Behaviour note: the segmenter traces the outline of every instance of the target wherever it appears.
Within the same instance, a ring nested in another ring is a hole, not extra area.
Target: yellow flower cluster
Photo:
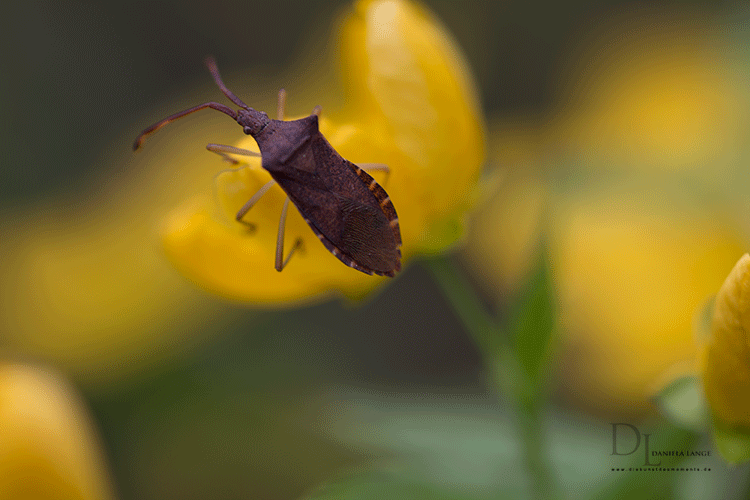
[[[467,255],[482,285],[499,300],[512,296],[526,277],[531,254],[543,238],[550,255],[562,333],[558,359],[562,389],[569,400],[597,414],[643,414],[653,408],[650,401],[656,382],[669,374],[694,372],[697,351],[692,330],[695,311],[719,286],[728,268],[747,247],[742,227],[734,223],[732,192],[719,191],[726,184],[736,190],[745,185],[742,163],[734,160],[744,154],[747,121],[739,104],[747,100],[747,86],[726,57],[732,46],[718,44],[721,37],[704,17],[689,23],[665,10],[646,15],[616,17],[581,38],[580,51],[564,62],[568,77],[560,82],[557,105],[543,117],[497,117],[491,134],[489,162],[507,166],[502,187],[492,202],[480,208]]]

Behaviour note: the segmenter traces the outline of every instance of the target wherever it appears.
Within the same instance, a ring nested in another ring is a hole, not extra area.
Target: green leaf
[[[731,464],[735,464],[750,461],[750,429],[745,429],[731,428],[715,420],[714,423],[714,438],[717,449],[725,460]]]
[[[663,415],[678,427],[703,433],[709,426],[709,412],[699,378],[692,376],[685,376],[674,381],[662,390],[654,400]]]
[[[431,484],[444,494],[456,495],[460,498],[534,498],[539,477],[529,466],[522,437],[515,424],[518,418],[507,406],[480,400],[474,395],[442,397],[437,394],[417,396],[410,394],[398,396],[392,393],[378,394],[371,390],[363,391],[353,389],[345,392],[338,391],[330,396],[330,409],[322,411],[328,438],[359,456],[390,458],[397,457],[409,466],[404,473],[412,481]],[[610,468],[621,460],[611,460],[612,438],[611,425],[565,413],[545,412],[546,447],[543,455],[563,493],[535,497],[540,498],[588,498],[612,479],[626,477],[611,472]]]
[[[543,249],[539,253],[538,262],[530,278],[510,314],[508,331],[513,341],[517,359],[526,377],[530,397],[537,397],[544,383],[542,376],[545,372],[550,351],[550,343],[555,324],[554,295],[551,279],[547,253]]]
[[[529,497],[530,481],[524,466],[520,437],[512,425],[513,415],[506,409],[479,403],[473,396],[444,398],[437,395],[421,398],[410,395],[377,395],[369,390],[367,393],[338,393],[330,399],[338,402],[330,408],[333,413],[324,416],[331,438],[361,456],[389,458],[398,457],[408,464],[412,479],[436,485],[449,485],[451,491],[470,497],[478,492],[495,492],[478,498],[495,498],[494,493],[500,491],[511,492],[513,498]]]

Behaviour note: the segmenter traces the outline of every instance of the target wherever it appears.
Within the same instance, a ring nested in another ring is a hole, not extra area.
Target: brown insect
[[[401,238],[397,213],[386,191],[362,168],[341,157],[320,132],[318,126],[319,106],[310,116],[298,120],[284,121],[285,91],[279,91],[278,120],[270,119],[267,114],[249,107],[224,85],[214,59],[209,57],[206,62],[215,82],[227,98],[241,108],[236,111],[218,102],[207,102],[167,117],[144,130],[135,140],[134,150],[138,149],[146,136],[177,119],[205,108],[210,108],[228,115],[243,127],[244,133],[252,136],[258,144],[263,168],[268,171],[273,179],[261,188],[237,213],[236,220],[240,221],[252,207],[274,184],[278,184],[287,195],[282,210],[277,239],[275,267],[279,272],[284,268],[295,251],[303,245],[299,237],[285,260],[283,256],[284,231],[289,199],[293,202],[305,220],[327,249],[345,264],[365,273],[393,277],[401,267]],[[206,148],[237,164],[228,154],[258,156],[255,152],[226,145],[210,144]],[[370,169],[389,170],[386,165],[372,164]]]

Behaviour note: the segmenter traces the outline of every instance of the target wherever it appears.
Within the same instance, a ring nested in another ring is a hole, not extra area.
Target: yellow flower
[[[743,427],[750,430],[750,255],[744,254],[734,267],[724,282],[716,297],[710,335],[702,351],[703,382],[707,399],[714,416],[725,424],[731,427]]]
[[[550,188],[545,184],[540,167],[544,162],[540,148],[541,134],[534,125],[505,120],[491,125],[487,165],[504,165],[502,169],[496,170],[485,185],[491,190],[489,199],[479,205],[473,214],[463,256],[479,284],[487,295],[500,303],[515,294],[526,280],[538,248],[543,227],[544,214],[547,207]]]
[[[577,184],[593,186],[588,193],[567,193],[564,205],[555,208],[557,262],[568,348],[562,362],[570,395],[587,406],[604,412],[637,412],[649,409],[649,398],[657,382],[678,374],[695,373],[696,349],[692,333],[693,314],[726,275],[724,270],[745,247],[740,229],[721,213],[724,207],[711,207],[705,201],[709,188],[736,178],[737,161],[727,160],[741,154],[748,123],[738,103],[747,100],[747,92],[724,54],[736,50],[727,41],[716,43],[722,37],[706,19],[688,21],[659,12],[658,23],[641,16],[615,20],[612,26],[594,31],[600,38],[590,43],[570,81],[553,140],[563,144],[586,170],[575,171]],[[630,172],[614,181],[611,172],[597,178],[602,171],[615,168]]]
[[[97,163],[103,175],[89,182],[97,187],[81,186],[72,193],[7,212],[0,219],[0,233],[4,235],[0,252],[0,352],[44,360],[73,374],[77,381],[101,390],[109,384],[144,370],[170,357],[183,355],[199,345],[208,329],[195,327],[210,318],[230,318],[233,309],[195,288],[176,272],[165,258],[156,238],[155,230],[161,215],[204,180],[208,166],[184,147],[183,141],[209,143],[210,130],[194,130],[176,125],[180,140],[171,142],[151,141],[162,146],[148,155],[131,153],[129,144],[136,132],[128,129],[116,142],[99,146],[105,152]],[[216,128],[223,120],[208,113],[205,126]],[[175,159],[182,162],[179,172],[168,167]]]
[[[594,32],[600,38],[593,40],[584,37],[583,50],[579,60],[571,60],[567,67],[575,70],[562,86],[564,92],[557,122],[561,127],[557,140],[567,148],[586,151],[587,164],[598,170],[612,166],[645,171],[674,171],[710,168],[709,177],[718,175],[716,169],[725,164],[727,155],[743,145],[748,120],[740,104],[746,100],[743,84],[726,61],[727,47],[713,40],[715,27],[706,17],[685,22],[685,18],[661,12],[615,20],[606,29],[599,25]]]
[[[664,193],[614,187],[591,194],[572,196],[555,206],[551,244],[552,266],[560,299],[560,317],[565,331],[564,348],[559,360],[566,394],[580,405],[602,414],[639,414],[649,409],[654,384],[680,364],[684,373],[694,372],[696,351],[693,335],[694,313],[721,281],[727,267],[743,249],[742,238],[727,224],[722,224],[718,215],[687,204],[664,205]]]
[[[56,375],[39,368],[0,362],[0,500],[47,499],[64,500],[105,500],[114,498],[113,488],[100,449],[100,445],[82,403],[69,386]]]
[[[476,183],[483,159],[483,124],[467,67],[449,35],[426,10],[407,1],[361,1],[344,20],[339,34],[340,58],[346,86],[346,104],[340,112],[329,117],[324,106],[319,129],[342,156],[355,163],[377,163],[389,165],[390,174],[374,173],[375,179],[386,189],[398,213],[405,260],[416,254],[440,251],[456,241],[462,234],[466,213],[474,202]],[[303,239],[303,252],[296,254],[281,274],[273,266],[279,216],[285,195],[278,186],[273,187],[243,219],[255,226],[254,232],[234,221],[235,212],[271,177],[252,159],[244,167],[222,173],[216,177],[215,196],[205,193],[189,200],[171,212],[161,227],[166,252],[177,268],[200,285],[223,296],[242,301],[281,305],[321,296],[335,289],[351,298],[363,295],[383,280],[348,268],[324,248],[296,210],[290,208],[286,228],[286,251],[297,238]],[[235,145],[258,151],[253,139],[248,137]]]
[[[705,44],[714,38],[705,20],[685,23],[662,12],[657,24],[642,16],[614,20],[605,30],[598,26],[582,43],[587,50],[568,66],[570,80],[561,84],[560,105],[547,117],[509,120],[497,131],[506,137],[491,138],[491,145],[516,142],[494,150],[508,167],[504,188],[479,216],[471,255],[478,277],[495,288],[489,293],[512,293],[540,231],[545,231],[559,305],[562,338],[559,362],[563,392],[574,402],[599,414],[641,414],[650,410],[654,385],[667,373],[694,373],[696,349],[692,334],[694,312],[725,278],[725,269],[745,247],[740,228],[734,227],[721,208],[708,206],[706,192],[694,180],[701,177],[711,186],[730,180],[739,187],[738,175],[720,175],[740,163],[726,159],[742,153],[738,146],[747,129],[740,104],[746,100],[746,91],[721,52],[728,46]]]

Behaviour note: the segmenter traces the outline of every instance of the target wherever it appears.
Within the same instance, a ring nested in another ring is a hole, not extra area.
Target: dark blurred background
[[[95,166],[99,145],[108,143],[147,110],[207,78],[202,58],[214,53],[226,74],[238,68],[284,68],[297,58],[311,40],[326,38],[331,23],[348,2],[242,2],[220,1],[209,4],[197,2],[56,3],[58,2],[13,2],[5,7],[1,32],[4,67],[2,78],[3,112],[3,165],[0,186],[4,206],[74,186]],[[540,112],[550,103],[550,80],[573,32],[596,22],[603,12],[629,7],[627,2],[572,2],[540,6],[532,3],[432,1],[425,3],[437,14],[463,48],[477,80],[485,112]]]

